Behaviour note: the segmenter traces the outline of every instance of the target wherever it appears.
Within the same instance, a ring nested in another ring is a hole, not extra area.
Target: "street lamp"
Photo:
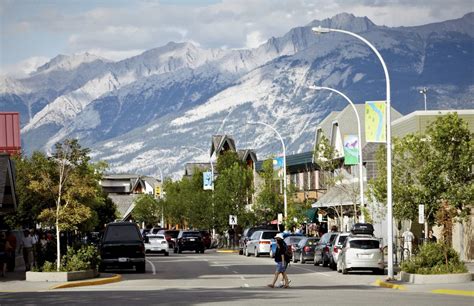
[[[247,122],[247,124],[260,124],[270,128],[277,134],[281,142],[283,151],[283,178],[284,182],[283,183],[284,203],[284,212],[285,224],[285,228],[286,230],[287,212],[287,191],[286,193],[287,187],[286,166],[286,148],[283,139],[278,131],[273,127],[265,123],[261,122]]]
[[[427,90],[429,90],[425,87],[422,89],[418,91],[420,92],[418,93],[423,94],[424,98],[424,107],[426,112],[427,110]]]
[[[363,180],[363,173],[362,148],[361,125],[359,116],[356,108],[354,104],[346,95],[339,91],[328,87],[316,86],[310,86],[311,89],[322,90],[328,90],[332,92],[334,92],[342,96],[352,107],[355,113],[357,119],[358,135],[359,164],[359,179],[360,197],[360,201],[361,207],[364,207],[364,203]]]
[[[157,166],[160,172],[161,188],[159,198],[160,202],[162,202],[163,194],[163,176],[161,167]],[[161,223],[161,226],[164,227],[164,208],[163,203],[161,203],[162,205]]]
[[[322,34],[332,32],[337,32],[347,34],[356,38],[364,42],[375,53],[382,65],[384,71],[386,82],[386,119],[387,123],[386,128],[386,134],[387,141],[386,145],[387,155],[387,233],[388,255],[388,278],[392,280],[394,276],[393,263],[393,229],[392,184],[392,161],[391,138],[391,109],[390,86],[390,80],[387,67],[382,57],[376,48],[371,43],[361,36],[352,32],[338,29],[323,28],[319,27],[313,27],[312,30],[316,33]]]

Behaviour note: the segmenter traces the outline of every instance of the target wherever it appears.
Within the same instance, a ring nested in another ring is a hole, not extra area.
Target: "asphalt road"
[[[405,292],[377,287],[370,285],[377,279],[382,277],[366,273],[344,275],[322,267],[316,267],[310,263],[304,265],[298,264],[291,264],[288,270],[291,281],[291,289],[265,287],[271,282],[274,266],[272,259],[265,257],[255,258],[226,253],[217,253],[212,249],[204,254],[186,253],[167,256],[157,255],[147,257],[147,273],[137,274],[131,271],[112,271],[122,274],[123,278],[121,282],[97,286],[73,288],[42,292],[10,292],[0,293],[0,304],[45,305],[68,305],[72,304],[107,305],[194,304],[249,305],[273,305],[277,304],[306,305],[427,305],[473,305],[472,297],[440,295],[431,293]]]

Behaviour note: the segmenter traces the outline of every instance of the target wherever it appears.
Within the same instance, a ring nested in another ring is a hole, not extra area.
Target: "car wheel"
[[[304,261],[303,253],[301,253],[300,256],[300,262],[301,264],[305,264],[305,259]]]
[[[248,248],[246,248],[245,250],[245,254],[248,258],[250,255],[248,251]]]
[[[136,272],[139,273],[145,273],[146,271],[145,263],[139,263],[141,264],[137,264],[136,267]]]
[[[195,250],[195,253],[199,253],[201,251],[199,250]]]
[[[322,265],[323,267],[327,267],[328,265],[327,261],[325,259],[324,254],[322,257]]]
[[[255,248],[255,253],[254,251],[255,257],[259,257],[260,255],[258,249],[259,248]]]
[[[293,263],[297,263],[298,261],[297,257],[296,259],[296,255],[294,252],[292,255],[292,259]]]
[[[164,254],[165,256],[169,256],[169,252],[165,252]]]
[[[272,248],[270,248],[269,256],[272,258],[274,258],[274,254]]]

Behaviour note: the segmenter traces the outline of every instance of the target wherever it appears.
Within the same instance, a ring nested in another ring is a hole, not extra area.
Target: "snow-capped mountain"
[[[113,62],[88,54],[56,57],[25,79],[2,79],[0,85],[0,110],[21,111],[23,148],[28,152],[35,150],[49,150],[57,141],[73,137],[79,138],[82,145],[91,148],[94,158],[108,160],[113,172],[133,172],[157,176],[158,168],[171,175],[181,172],[185,163],[191,161],[207,161],[209,157],[191,147],[196,146],[208,150],[212,135],[225,133],[233,135],[239,149],[250,148],[255,149],[259,157],[280,153],[280,142],[271,130],[261,125],[245,124],[250,121],[260,121],[273,125],[284,138],[288,153],[302,152],[311,149],[314,138],[314,128],[330,111],[344,107],[346,102],[326,92],[309,89],[314,84],[336,88],[349,96],[356,103],[385,99],[385,78],[379,61],[366,45],[350,36],[337,33],[316,36],[310,29],[314,26],[338,28],[359,33],[374,44],[383,56],[390,73],[392,92],[392,104],[399,112],[406,113],[423,108],[423,97],[418,93],[419,87],[429,87],[428,104],[430,109],[448,109],[473,108],[474,74],[474,12],[459,19],[424,26],[391,28],[374,24],[367,17],[357,17],[344,13],[322,21],[316,20],[305,26],[292,29],[282,37],[272,37],[258,48],[245,50],[204,49],[189,43],[171,43],[118,62]]]

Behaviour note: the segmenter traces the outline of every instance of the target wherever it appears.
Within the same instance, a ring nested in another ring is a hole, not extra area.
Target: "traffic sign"
[[[229,225],[237,225],[237,216],[233,215],[229,215]]]

